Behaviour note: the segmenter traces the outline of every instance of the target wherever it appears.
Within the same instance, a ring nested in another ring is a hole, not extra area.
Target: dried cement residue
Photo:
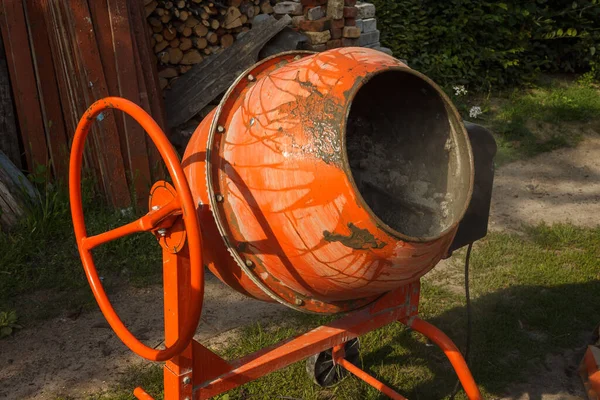
[[[401,233],[415,237],[430,237],[438,235],[453,223],[452,202],[452,195],[445,190],[445,176],[448,172],[439,168],[427,168],[425,157],[432,155],[419,154],[418,144],[412,143],[412,149],[406,150],[409,144],[403,143],[405,139],[394,132],[378,132],[376,126],[364,117],[351,114],[348,120],[347,131],[347,149],[350,166],[357,186],[364,199],[376,215],[388,225]],[[449,138],[444,150],[449,153],[453,147]],[[385,126],[378,122],[377,127]]]

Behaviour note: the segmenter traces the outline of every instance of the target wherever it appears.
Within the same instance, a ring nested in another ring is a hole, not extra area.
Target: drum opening
[[[412,70],[401,68],[380,73],[372,77],[357,90],[348,115],[346,130],[346,151],[351,173],[359,193],[374,215],[398,236],[406,239],[429,240],[442,236],[460,221],[470,200],[472,172],[468,139],[456,112],[439,88]]]

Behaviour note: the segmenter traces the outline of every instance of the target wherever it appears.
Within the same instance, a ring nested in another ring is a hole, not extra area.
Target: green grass
[[[475,96],[466,98],[453,96],[465,119],[487,126],[495,135],[499,148],[497,159],[499,164],[533,156],[560,148],[574,146],[582,139],[582,131],[600,133],[600,88],[592,82],[583,80],[572,81],[556,78],[547,78],[536,87],[529,89],[520,88],[508,93],[500,93],[490,97]],[[478,119],[469,118],[469,111],[472,105],[479,105],[484,112]]]
[[[19,225],[9,232],[0,232],[0,311],[15,310],[25,324],[29,321],[52,317],[61,313],[75,311],[83,306],[88,307],[94,304],[82,267],[74,237],[67,193],[64,187],[49,187],[43,184],[40,204],[32,206]],[[122,239],[100,247],[93,252],[99,273],[109,289],[123,284],[144,285],[161,281],[161,250],[151,234],[140,234]],[[84,208],[88,234],[97,234],[132,221],[136,215],[123,216],[120,212],[108,209],[103,201],[92,195],[91,186],[87,185]]]
[[[585,334],[590,333],[600,319],[600,309],[597,305],[600,288],[600,228],[586,229],[565,225],[525,227],[524,234],[493,233],[475,245],[471,262],[471,283],[474,325],[471,353],[472,370],[487,399],[503,394],[512,385],[526,381],[530,371],[541,366],[547,354],[580,347]],[[363,368],[411,399],[448,398],[455,384],[455,378],[446,359],[437,347],[429,346],[425,338],[395,323],[361,337]],[[228,392],[229,399],[277,399],[288,398],[308,400],[339,399],[385,399],[380,393],[354,378],[348,378],[336,387],[323,389],[312,384],[304,369],[304,361]],[[462,263],[465,253],[460,251],[450,269],[429,276],[424,280],[420,310],[421,316],[444,330],[463,349],[466,316],[463,296],[452,288],[462,284]],[[246,328],[242,335],[220,354],[228,358],[239,357],[325,322],[328,318],[290,314],[285,324],[255,325]],[[157,398],[161,398],[161,376],[159,367],[148,367],[142,371],[136,369],[113,391],[98,397],[104,400],[131,399],[131,390],[142,381]]]

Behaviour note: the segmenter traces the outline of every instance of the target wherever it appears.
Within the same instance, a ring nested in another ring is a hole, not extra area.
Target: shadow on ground
[[[535,225],[542,221],[550,224],[571,222],[578,226],[591,227],[598,225],[598,220],[595,216],[600,214],[600,136],[595,135],[586,137],[578,147],[562,149],[539,155],[527,160],[517,161],[503,166],[497,170],[494,183],[490,228],[494,230],[518,230],[522,224]]]
[[[600,281],[554,287],[534,286],[514,286],[473,300],[473,337],[471,345],[471,363],[473,375],[480,386],[490,398],[523,399],[538,400],[583,398],[584,394],[577,368],[586,347],[591,341],[593,328],[600,322],[600,308],[596,305],[600,291]],[[428,375],[417,371],[427,369],[431,371],[428,377],[415,382],[412,388],[396,387],[401,393],[411,399],[440,399],[448,397],[452,393],[456,379],[448,362],[439,348],[428,343],[418,334],[409,330],[386,327],[389,335],[375,350],[362,353],[365,369],[377,376],[379,371],[389,371],[389,365],[399,365],[398,375],[407,374]],[[463,350],[465,339],[465,307],[455,307],[440,315],[427,320],[446,332]],[[392,386],[403,378],[390,379],[384,375],[379,378]]]
[[[597,299],[600,292],[600,280],[586,283],[555,286],[513,286],[473,299],[473,337],[471,345],[471,359],[472,371],[486,399],[525,400],[548,400],[583,399],[583,392],[577,369],[586,345],[591,342],[593,328],[600,322],[600,310],[597,306]],[[438,347],[430,344],[421,335],[398,324],[393,324],[361,337],[363,368],[410,399],[443,399],[450,397],[457,379],[447,359]],[[230,393],[231,399],[264,398],[327,399],[387,399],[376,391],[354,379],[348,379],[333,390],[314,387],[301,362],[285,370],[271,374]],[[443,296],[424,287],[422,306],[424,318],[446,332],[464,350],[466,311],[462,305],[437,314],[436,307],[448,307]],[[222,313],[231,313],[238,308],[247,310],[249,303],[245,298],[231,299],[230,307],[212,309],[215,320],[230,318]],[[288,312],[279,315],[289,320],[299,317],[301,333],[324,321],[323,317],[300,317],[295,313]],[[83,371],[75,371],[70,379],[63,380],[62,384],[82,385]],[[271,344],[262,342],[270,337],[269,326],[277,327],[281,323],[274,321],[265,325],[259,347]],[[145,378],[139,375],[124,389],[127,394]],[[29,398],[54,398],[43,392],[30,392]],[[98,350],[96,343],[85,349],[92,358]],[[89,371],[94,377],[90,380],[97,384],[101,374],[97,371]],[[266,305],[261,314],[272,314],[275,310]],[[242,344],[237,340],[226,344],[235,349]],[[79,391],[74,398],[82,398],[91,391]],[[120,350],[112,359],[124,361]],[[96,367],[103,369],[110,367],[103,363]]]

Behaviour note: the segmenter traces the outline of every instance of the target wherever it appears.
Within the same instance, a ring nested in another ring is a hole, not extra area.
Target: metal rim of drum
[[[275,301],[292,309],[306,313],[315,314],[324,314],[312,311],[288,301],[273,290],[257,276],[231,242],[226,221],[220,208],[224,201],[217,201],[217,192],[214,186],[212,153],[217,135],[222,133],[218,131],[218,126],[226,126],[220,120],[225,114],[225,106],[234,91],[255,82],[262,71],[255,72],[259,69],[265,69],[282,61],[295,61],[296,57],[306,57],[317,53],[310,51],[291,51],[278,54],[265,59],[257,63],[242,73],[230,87],[222,99],[210,125],[207,144],[206,165],[206,180],[209,202],[214,219],[228,251],[238,265],[254,284]],[[282,286],[278,289],[291,293],[297,298],[305,297],[288,288]],[[377,298],[368,298],[358,308],[369,304]],[[248,80],[251,75],[254,79]]]
[[[471,146],[468,138],[468,134],[458,111],[449,98],[438,85],[425,75],[406,66],[398,66],[383,70],[370,73],[355,87],[349,95],[350,100],[345,111],[345,117],[342,126],[342,147],[344,150],[342,156],[344,167],[354,190],[361,205],[385,232],[396,238],[409,242],[429,242],[440,238],[446,235],[456,228],[466,213],[473,193],[474,181],[474,159]],[[385,73],[393,72],[394,71],[399,71],[413,75],[427,83],[440,97],[443,103],[447,113],[450,125],[450,129],[455,131],[458,138],[462,138],[465,142],[461,145],[466,149],[470,170],[468,191],[463,206],[459,215],[455,220],[453,224],[437,235],[432,237],[413,237],[397,231],[391,227],[380,218],[376,214],[367,203],[357,186],[349,163],[346,144],[347,134],[347,123],[354,99],[362,87],[364,87],[370,80],[379,75]]]

